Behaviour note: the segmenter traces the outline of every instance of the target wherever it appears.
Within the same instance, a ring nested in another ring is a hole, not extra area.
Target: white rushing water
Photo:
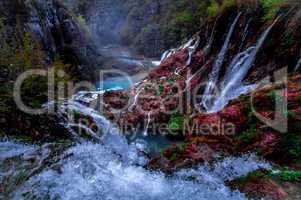
[[[129,106],[128,110],[130,111],[134,110],[133,109],[136,105],[140,94],[144,89],[144,87],[142,83],[137,89],[136,93],[133,99],[133,104],[132,102],[131,106]]]
[[[247,198],[238,191],[231,191],[223,182],[245,175],[250,172],[259,168],[270,168],[269,164],[263,162],[259,160],[253,155],[245,155],[238,158],[230,157],[220,161],[212,165],[206,165],[200,166],[194,169],[187,169],[179,171],[171,176],[167,176],[160,172],[155,172],[149,171],[140,166],[145,163],[145,159],[137,153],[137,149],[144,149],[144,143],[136,143],[126,146],[117,142],[114,144],[123,146],[124,150],[129,153],[121,156],[113,152],[111,145],[95,144],[86,142],[72,147],[66,150],[61,160],[53,166],[46,167],[39,173],[32,176],[18,187],[11,194],[10,198],[18,200],[23,199],[60,199],[64,200],[79,199],[84,199],[117,200],[121,199],[136,200],[143,200],[148,199],[159,200],[163,199],[170,200],[184,200],[188,199],[193,200],[243,200]],[[14,154],[15,158],[19,157],[32,157],[37,156],[34,150],[39,151],[37,146],[26,146],[17,144],[13,142],[1,142],[1,146],[12,146],[16,152]],[[1,169],[1,175],[4,173],[10,173],[8,169]],[[25,149],[30,149],[25,153],[21,153]],[[1,163],[5,158],[1,158]],[[20,162],[20,158],[16,163]]]
[[[216,112],[220,110],[227,105],[229,101],[234,99],[255,89],[256,85],[253,84],[249,85],[244,85],[243,82],[249,70],[252,66],[256,58],[256,56],[259,50],[260,49],[269,33],[280,17],[278,17],[262,34],[257,42],[254,46],[250,47],[243,52],[237,54],[232,61],[228,67],[223,80],[220,85],[222,86],[219,88],[220,94],[214,95],[213,92],[214,87],[218,87],[216,83],[218,79],[220,71],[216,71],[213,67],[212,75],[215,77],[212,79],[216,81],[210,81],[210,79],[203,97],[203,101],[202,103],[205,108],[208,112]]]
[[[203,50],[205,58],[206,57],[210,54],[210,52],[214,41],[214,37],[216,32],[217,23],[219,18],[218,17],[215,21],[214,25],[211,32],[209,40],[207,44],[204,48]]]
[[[180,71],[184,69],[188,66],[190,65],[192,58],[193,53],[194,53],[198,46],[200,42],[200,37],[197,35],[193,37],[185,43],[183,44],[179,47],[175,49],[170,49],[166,51],[162,54],[160,63],[161,63],[172,55],[182,50],[187,49],[188,51],[188,58],[184,66],[178,69],[177,68],[175,72],[176,74],[180,73]]]
[[[184,66],[181,67],[176,69],[175,72],[176,75],[178,75],[191,64],[192,58],[192,57],[198,46],[200,42],[200,37],[198,36],[196,36],[194,37],[188,41],[189,42],[185,44],[181,47],[179,48],[183,49],[187,49],[188,51],[188,58]]]
[[[143,136],[148,136],[148,130],[151,120],[151,112],[149,112],[148,115],[147,121],[144,131]]]
[[[238,13],[238,14],[234,20],[228,32],[225,40],[221,50],[218,55],[213,67],[212,71],[209,76],[209,80],[206,89],[205,89],[203,98],[202,103],[206,110],[208,110],[210,106],[212,94],[215,86],[219,77],[222,65],[224,61],[225,56],[228,50],[230,42],[230,40],[234,31],[236,25],[241,15],[241,13]]]
[[[251,17],[247,22],[247,23],[244,29],[241,42],[238,52],[241,52],[242,49],[248,36],[249,32],[249,27],[252,20]]]

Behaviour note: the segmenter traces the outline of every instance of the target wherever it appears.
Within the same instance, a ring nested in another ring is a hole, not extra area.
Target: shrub
[[[176,18],[177,23],[181,25],[192,25],[194,21],[194,17],[192,12],[187,10],[185,11],[184,11],[178,14]]]
[[[261,0],[261,2],[265,12],[265,14],[263,18],[264,21],[271,21],[273,18],[277,13],[280,9],[282,5],[284,5],[286,2],[286,0]]]
[[[211,18],[213,18],[217,16],[219,12],[220,8],[218,3],[214,0],[212,0],[208,8],[207,9],[208,16]]]
[[[47,86],[47,79],[46,77],[38,76],[31,76],[24,81],[21,88],[21,92],[22,98],[25,104],[33,108],[39,108],[46,102],[47,102],[48,97],[47,96],[48,87]]]

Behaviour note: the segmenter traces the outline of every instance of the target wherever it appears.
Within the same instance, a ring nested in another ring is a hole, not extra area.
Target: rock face
[[[83,29],[69,11],[59,1],[55,0],[22,1],[16,0],[8,1],[2,0],[0,3],[1,16],[5,24],[11,32],[7,34],[18,34],[21,32],[27,32],[34,36],[40,43],[45,52],[48,57],[48,62],[51,62],[58,55],[63,58],[65,62],[71,64],[77,69],[78,73],[82,75],[81,79],[85,79],[93,77],[95,61],[97,57],[96,51]]]
[[[288,193],[277,183],[271,179],[265,176],[263,172],[258,171],[246,177],[233,181],[229,184],[232,188],[237,189],[244,193],[249,197],[253,199],[260,199],[265,198],[273,200],[281,200],[290,199]]]
[[[8,127],[12,127],[9,129],[5,129],[5,134],[11,136],[13,135],[18,137],[18,136],[22,137],[26,136],[30,138],[31,140],[36,141],[42,141],[44,142],[54,140],[58,138],[62,139],[62,137],[66,139],[70,137],[69,130],[64,127],[61,123],[61,119],[57,115],[53,114],[47,114],[31,116],[26,114],[16,113],[17,116],[11,115],[11,119],[2,118],[6,120],[0,122],[0,124],[3,128]]]

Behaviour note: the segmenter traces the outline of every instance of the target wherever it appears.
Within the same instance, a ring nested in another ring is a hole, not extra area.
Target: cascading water
[[[247,23],[243,32],[243,34],[240,46],[238,52],[242,52],[241,51],[245,43],[247,36],[248,38],[249,30],[249,26],[252,20],[253,19],[249,19],[247,22]]]
[[[128,110],[131,111],[132,111],[135,106],[136,105],[140,94],[143,90],[144,89],[142,84],[141,86],[139,86],[135,95],[133,99],[133,104],[132,102],[131,106],[129,106]]]
[[[148,118],[145,129],[143,134],[144,136],[148,136],[148,130],[151,120],[151,112],[148,113]]]
[[[184,46],[179,48],[183,49],[187,49],[188,51],[188,58],[184,66],[179,68],[175,70],[175,74],[178,75],[187,67],[191,64],[192,56],[193,54],[196,50],[200,42],[200,38],[199,36],[195,36],[195,38],[193,38],[187,43],[183,45]]]
[[[188,51],[188,60],[186,62],[184,67],[181,67],[181,69],[176,69],[176,74],[180,72],[179,71],[185,68],[189,65],[190,65],[192,56],[198,46],[200,42],[200,37],[198,36],[194,36],[187,42],[182,45],[176,49],[171,49],[166,51],[162,54],[160,63],[161,63],[175,53],[184,49],[187,49]]]
[[[218,18],[217,18],[214,24],[209,40],[207,44],[203,50],[203,51],[206,58],[208,54],[209,55],[210,52],[213,44],[215,34],[216,30],[217,22],[218,22]]]
[[[210,165],[205,164],[193,169],[184,169],[168,176],[160,172],[150,171],[144,168],[148,160],[149,147],[145,141],[139,140],[128,142],[118,129],[96,111],[79,103],[82,92],[75,99],[62,103],[59,110],[64,115],[75,110],[92,118],[101,130],[101,134],[97,132],[93,133],[98,136],[99,142],[93,143],[83,139],[79,143],[66,145],[62,147],[58,144],[56,148],[51,144],[41,146],[26,144],[14,141],[0,141],[0,162],[6,166],[0,168],[0,180],[5,192],[0,194],[0,198],[17,200],[24,199],[60,199],[64,200],[73,199],[94,199],[109,200],[126,199],[137,200],[150,199],[157,200],[161,199],[174,200],[198,199],[213,200],[246,200],[245,195],[237,191],[233,191],[225,185],[225,182],[247,174],[260,168],[270,169],[270,165],[251,154],[238,157],[229,157]],[[6,177],[15,177],[10,180]],[[18,180],[18,185],[13,181]],[[21,181],[17,178],[21,176]]]
[[[225,41],[221,50],[218,55],[213,67],[211,74],[209,76],[209,80],[206,88],[204,93],[202,103],[206,110],[208,110],[211,105],[212,94],[215,86],[219,77],[220,72],[222,65],[224,61],[224,58],[228,50],[228,49],[230,42],[231,37],[234,31],[236,25],[241,15],[241,13],[238,13],[231,26],[228,33],[227,34]]]
[[[127,199],[136,200],[151,199],[156,200],[163,199],[172,200],[176,199],[183,200],[189,199],[194,200],[204,199],[211,200],[244,200],[247,198],[238,191],[232,191],[225,185],[225,181],[244,175],[259,168],[270,168],[269,164],[263,162],[259,160],[253,155],[246,155],[239,158],[230,157],[220,161],[211,166],[209,165],[204,165],[194,169],[181,170],[170,176],[166,176],[162,173],[149,171],[140,166],[145,163],[137,151],[132,150],[143,148],[143,144],[133,144],[129,146],[124,146],[124,151],[131,152],[124,157],[117,154],[111,151],[112,146],[86,142],[73,146],[65,151],[58,162],[43,168],[40,173],[31,176],[15,190],[10,193],[10,199],[61,199],[65,200],[72,199],[95,199],[108,200]],[[29,145],[25,146],[16,147],[17,143],[9,142],[6,146],[13,146],[15,152],[9,157],[5,155],[5,159],[10,160],[9,165],[17,165],[20,160],[30,157],[41,159],[41,155],[37,155],[38,147]],[[11,173],[5,169],[1,168],[1,174]],[[30,150],[24,155],[23,153],[24,147]],[[49,151],[46,146],[43,151]],[[31,167],[29,161],[28,168]],[[0,150],[2,154],[3,149]]]
[[[257,54],[262,45],[266,38],[269,33],[278,20],[279,16],[268,28],[261,36],[255,46],[249,48],[243,52],[238,54],[232,61],[230,65],[227,69],[224,79],[221,84],[222,87],[220,89],[221,92],[217,98],[213,99],[213,103],[211,107],[206,107],[208,112],[216,112],[222,109],[226,105],[227,105],[229,101],[238,97],[242,94],[246,94],[256,88],[256,85],[250,85],[244,86],[242,82],[249,70],[252,66],[255,60]]]

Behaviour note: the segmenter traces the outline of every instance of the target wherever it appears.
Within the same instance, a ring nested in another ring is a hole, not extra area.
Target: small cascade
[[[207,55],[209,55],[214,41],[215,31],[216,33],[216,28],[218,20],[218,18],[217,18],[214,24],[209,40],[206,46],[203,51],[204,51],[204,52],[205,57],[207,57]]]
[[[89,103],[95,100],[97,100],[98,97],[106,91],[103,90],[101,91],[91,92],[85,91],[81,91],[79,92],[71,98],[71,100],[85,103]]]
[[[70,100],[68,101],[62,102],[59,108],[58,112],[63,120],[64,121],[64,125],[70,132],[75,139],[79,139],[79,141],[82,137],[77,130],[79,129],[84,130],[85,130],[85,134],[87,134],[94,139],[100,142],[103,138],[109,131],[112,128],[110,122],[107,120],[96,111],[93,109],[85,106],[77,101]],[[98,131],[94,131],[89,127],[88,126],[83,124],[84,123],[75,123],[72,115],[75,113],[81,113],[82,115],[91,117],[96,124],[98,128]]]
[[[175,70],[175,74],[178,75],[191,64],[192,57],[198,46],[200,42],[200,38],[199,36],[195,36],[197,37],[193,38],[181,48],[183,49],[187,49],[188,51],[188,58],[185,64],[185,66],[178,68]]]
[[[198,36],[196,36],[192,38],[187,42],[183,44],[179,47],[175,49],[170,49],[166,51],[162,54],[160,63],[161,63],[175,53],[187,48],[189,52],[189,58],[187,62],[186,61],[186,66],[188,66],[190,63],[193,52],[195,51],[198,46],[200,41],[200,37]],[[188,62],[189,64],[187,64]]]
[[[132,157],[137,157],[137,155],[134,156],[133,153],[138,153],[135,151],[143,151],[135,148],[135,146],[142,146],[137,144],[137,142],[141,142],[144,143],[144,141],[137,141],[133,144],[129,144],[126,138],[124,137],[119,128],[114,125],[107,119],[94,109],[85,106],[80,103],[71,100],[64,102],[60,105],[59,111],[63,117],[62,117],[64,122],[63,125],[70,130],[70,134],[80,143],[84,143],[88,141],[80,133],[79,129],[85,129],[85,134],[89,134],[89,137],[93,138],[97,142],[102,145],[108,146],[111,152],[122,157],[126,162],[134,158]],[[83,123],[79,122],[80,123],[75,123],[72,118],[68,118],[69,113],[73,113],[75,111],[82,115],[90,117],[98,128],[97,132],[93,130]],[[147,152],[147,148],[144,144],[145,148],[145,152]],[[145,158],[141,156],[140,160]]]
[[[248,38],[249,31],[249,27],[252,20],[253,19],[249,19],[247,22],[247,23],[243,32],[243,34],[240,46],[238,52],[242,52],[241,51],[245,43],[247,36]]]
[[[230,42],[231,37],[234,31],[236,25],[241,15],[241,13],[238,13],[231,26],[228,33],[227,34],[225,41],[221,50],[217,57],[217,58],[213,66],[213,68],[211,73],[209,76],[209,80],[206,88],[204,93],[202,103],[206,110],[210,107],[211,99],[212,94],[216,83],[219,77],[220,72],[222,65],[224,61],[224,58],[228,50],[228,49]]]
[[[144,137],[148,136],[148,130],[151,120],[151,112],[148,113],[148,118],[147,123],[145,129],[143,133],[143,136],[146,136]]]
[[[143,85],[139,86],[136,94],[135,94],[133,102],[131,106],[129,106],[128,111],[132,111],[135,106],[136,105],[140,94],[143,90]]]
[[[296,65],[294,70],[296,71],[299,70],[299,69],[301,65],[301,49],[300,51],[300,56],[298,61]]]
[[[243,52],[238,54],[232,61],[230,65],[227,69],[224,79],[220,85],[222,86],[220,89],[221,93],[219,95],[213,102],[212,106],[206,108],[208,112],[216,112],[222,109],[226,105],[227,105],[229,101],[238,97],[242,94],[245,94],[255,89],[257,85],[246,85],[248,86],[243,85],[243,81],[249,70],[252,66],[255,60],[256,56],[258,52],[272,28],[276,24],[277,20],[278,22],[279,16],[268,28],[260,37],[256,45],[249,48]]]

